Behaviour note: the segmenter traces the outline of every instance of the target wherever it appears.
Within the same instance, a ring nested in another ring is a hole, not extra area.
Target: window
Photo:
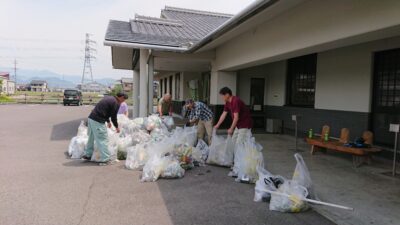
[[[170,76],[169,79],[169,94],[173,95],[172,94],[172,88],[173,80],[173,76]]]
[[[175,97],[178,101],[180,98],[180,73],[176,73],[175,76]]]
[[[163,79],[160,79],[160,84],[159,82],[160,90],[160,95],[159,93],[160,96],[158,97],[162,97],[164,93],[163,86]]]
[[[163,91],[162,96],[167,93],[167,78],[164,78],[164,90],[163,88],[164,92]]]
[[[400,49],[392,49],[394,50],[389,50],[375,53],[374,62],[374,80],[375,78],[374,87],[374,107],[377,108],[389,110],[400,110]]]
[[[317,62],[317,54],[313,54],[290,59],[288,60],[287,69],[287,75],[288,80],[287,85],[287,101],[288,105],[296,106],[309,107],[314,107],[315,97],[316,70]]]

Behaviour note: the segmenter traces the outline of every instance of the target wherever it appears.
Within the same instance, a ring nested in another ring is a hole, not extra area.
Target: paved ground
[[[125,170],[122,163],[106,167],[100,167],[95,164],[68,159],[65,155],[70,138],[74,136],[80,121],[86,117],[91,107],[67,107],[52,105],[0,105],[1,128],[0,133],[0,225],[27,224],[53,225],[86,224],[158,224],[247,224],[324,225],[334,224],[314,211],[297,214],[286,214],[268,211],[266,203],[256,203],[252,201],[254,186],[236,183],[227,176],[227,169],[210,166],[193,170],[187,173],[183,179],[175,180],[162,180],[152,183],[139,183],[140,172]],[[292,170],[293,166],[291,161],[285,172]],[[271,169],[277,170],[278,166]]]

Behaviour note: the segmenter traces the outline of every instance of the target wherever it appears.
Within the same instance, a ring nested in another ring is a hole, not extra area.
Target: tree
[[[116,96],[116,94],[123,91],[122,85],[120,84],[115,84],[113,89],[111,90],[109,94],[113,96]]]

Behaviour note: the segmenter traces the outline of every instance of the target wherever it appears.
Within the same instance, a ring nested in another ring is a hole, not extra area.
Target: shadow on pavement
[[[85,160],[75,159],[71,159],[71,160],[62,164],[63,166],[70,167],[86,167],[95,166],[99,166],[97,162],[83,161]]]
[[[312,210],[297,214],[284,213],[269,211],[267,202],[259,203],[253,201],[254,193],[254,185],[238,183],[232,178],[227,176],[229,170],[225,168],[210,166],[204,167],[197,167],[192,170],[188,171],[183,179],[170,180],[162,179],[157,181],[158,185],[173,224],[177,225],[182,224],[241,224],[250,224],[254,225],[261,224],[267,224],[272,225],[276,224],[297,225],[307,225],[316,224],[333,225],[333,223]]]
[[[82,120],[87,121],[87,118],[84,118],[80,119],[69,121],[63,123],[55,124],[52,129],[50,139],[52,141],[65,140],[69,140],[73,137],[76,136],[77,130]]]

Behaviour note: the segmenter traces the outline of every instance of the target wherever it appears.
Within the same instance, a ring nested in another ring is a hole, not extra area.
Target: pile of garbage
[[[255,190],[254,201],[258,202],[270,200],[269,209],[271,210],[283,212],[301,212],[306,210],[310,207],[305,200],[308,198],[315,198],[315,196],[309,171],[301,155],[297,153],[294,156],[297,162],[292,179],[290,180],[279,175],[274,175],[262,167],[257,167],[257,170],[259,178],[256,183]]]
[[[203,166],[207,163],[227,167],[231,167],[235,165],[234,170],[237,177],[236,181],[244,181],[250,183],[255,183],[259,177],[256,168],[264,165],[261,151],[262,147],[255,142],[254,138],[250,135],[241,143],[234,145],[233,141],[231,136],[225,137],[217,135],[214,130],[211,145],[209,146],[202,140],[197,141],[197,127],[174,127],[174,122],[172,117],[160,117],[156,115],[131,120],[124,115],[118,115],[118,120],[120,129],[120,133],[116,133],[115,127],[107,128],[111,160],[126,159],[125,166],[128,169],[142,171],[141,181],[155,181],[159,178],[180,178],[184,176],[186,170],[191,169],[195,166]],[[77,135],[71,139],[68,152],[72,159],[78,159],[82,157],[88,141],[87,128],[82,120],[78,130]],[[95,142],[94,152],[91,161],[99,162],[100,156]]]

